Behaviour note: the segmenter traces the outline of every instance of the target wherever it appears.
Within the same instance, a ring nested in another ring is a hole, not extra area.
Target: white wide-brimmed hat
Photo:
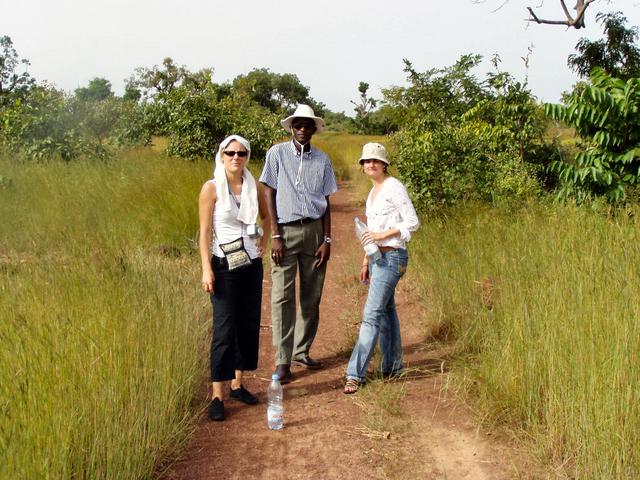
[[[313,109],[307,105],[303,104],[299,104],[293,114],[281,121],[282,127],[289,132],[291,131],[291,125],[294,118],[309,118],[314,120],[316,127],[316,133],[321,132],[325,127],[325,123],[323,119],[319,117],[315,116]]]
[[[385,148],[382,144],[373,142],[372,143],[368,143],[363,146],[362,154],[359,161],[360,165],[366,160],[378,160],[388,165],[390,164],[387,158],[387,152]]]

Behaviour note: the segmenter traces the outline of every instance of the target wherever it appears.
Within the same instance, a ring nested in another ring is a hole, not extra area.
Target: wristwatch
[[[325,236],[324,239],[324,243],[331,244],[332,240],[330,236]]]

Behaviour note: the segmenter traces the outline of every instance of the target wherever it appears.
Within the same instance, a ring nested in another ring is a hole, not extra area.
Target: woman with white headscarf
[[[202,289],[210,295],[213,306],[213,334],[211,346],[211,365],[212,399],[208,411],[210,419],[218,421],[224,420],[223,383],[231,380],[229,397],[247,404],[254,404],[259,401],[242,384],[243,372],[257,369],[263,273],[262,256],[266,236],[257,224],[257,216],[261,217],[263,225],[268,226],[266,219],[267,212],[258,193],[255,179],[246,167],[250,156],[250,143],[240,136],[232,135],[222,140],[215,158],[214,178],[203,185],[199,199],[199,216],[200,226],[199,245],[202,267]]]

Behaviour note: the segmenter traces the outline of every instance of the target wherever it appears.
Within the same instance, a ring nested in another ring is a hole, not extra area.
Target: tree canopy
[[[568,59],[568,65],[581,77],[586,78],[595,67],[599,67],[612,76],[625,80],[629,78],[640,76],[640,49],[637,45],[639,32],[637,27],[626,27],[627,19],[620,11],[610,13],[599,13],[596,17],[597,21],[603,26],[604,38],[594,41],[584,38],[580,39],[576,47],[577,53],[570,55]]]
[[[0,36],[0,106],[10,104],[14,98],[24,95],[26,91],[34,85],[35,81],[26,70],[30,64],[28,60],[20,58],[9,36]]]
[[[325,105],[313,99],[310,95],[309,87],[302,84],[297,75],[289,73],[281,74],[272,72],[267,68],[257,68],[244,75],[239,75],[233,81],[233,88],[237,91],[245,94],[254,101],[274,113],[287,112],[291,111],[299,104],[306,104],[312,107],[315,113],[320,116],[324,113]]]
[[[87,87],[81,87],[75,90],[76,97],[80,100],[85,101],[101,101],[113,96],[112,86],[110,81],[104,78],[96,77],[90,81]]]

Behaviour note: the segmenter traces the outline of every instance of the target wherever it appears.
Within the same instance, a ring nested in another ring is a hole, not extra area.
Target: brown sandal
[[[353,379],[347,379],[344,388],[344,394],[353,394],[357,392],[359,387],[359,383],[357,380]]]

